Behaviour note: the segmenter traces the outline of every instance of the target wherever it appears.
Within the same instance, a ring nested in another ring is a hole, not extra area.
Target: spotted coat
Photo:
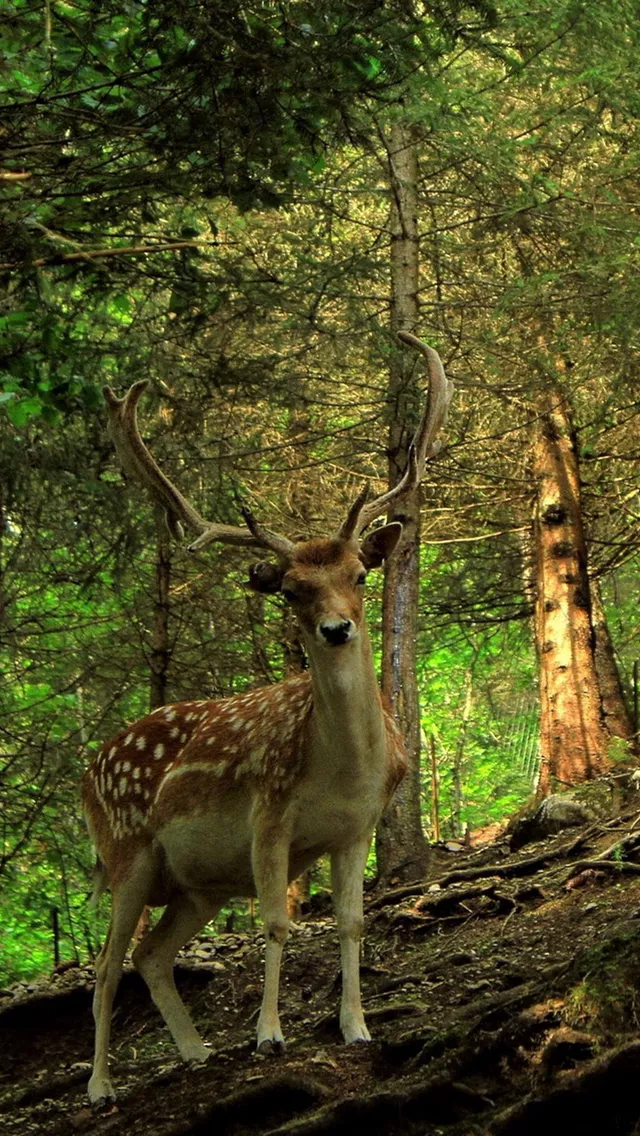
[[[177,814],[192,815],[207,804],[207,792],[201,776],[211,777],[215,785],[228,788],[252,781],[264,798],[272,799],[289,792],[302,772],[304,753],[303,739],[313,705],[311,675],[307,672],[280,683],[220,700],[191,701],[165,705],[129,727],[123,729],[102,747],[90,764],[83,778],[83,796],[86,808],[93,798],[99,804],[102,824],[112,840],[120,841],[156,830],[165,820]],[[405,772],[406,762],[402,737],[388,709],[384,710],[390,759],[388,787],[389,798]],[[178,781],[180,791],[171,793]]]

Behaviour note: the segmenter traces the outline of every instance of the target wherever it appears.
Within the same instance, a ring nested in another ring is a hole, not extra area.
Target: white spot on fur
[[[134,738],[133,732],[129,733],[125,739],[124,745],[130,745]]]
[[[158,743],[155,747],[153,752],[154,754],[154,758],[159,760],[163,757],[165,748],[162,743]]]
[[[179,727],[176,726],[172,728],[170,732],[170,736],[172,739],[176,739],[179,735],[180,732]]]
[[[109,759],[113,759],[117,751],[117,747],[114,745],[109,752]],[[107,753],[103,754],[103,758],[107,755],[105,754]]]
[[[140,735],[136,741],[136,747],[139,751],[143,751],[146,746],[146,738],[144,735]]]

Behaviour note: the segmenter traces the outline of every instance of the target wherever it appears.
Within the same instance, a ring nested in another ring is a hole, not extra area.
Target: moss
[[[639,1008],[638,1003],[640,987],[640,932],[634,928],[617,935],[603,944],[596,946],[581,956],[577,964],[583,975],[569,991],[565,999],[564,1020],[571,1026],[592,1030],[603,1036],[637,1033]]]

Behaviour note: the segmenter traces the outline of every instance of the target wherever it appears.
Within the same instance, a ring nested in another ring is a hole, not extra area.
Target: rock
[[[476,957],[475,952],[458,951],[454,953],[450,956],[449,961],[452,965],[459,966],[465,965],[476,961]]]
[[[588,807],[575,799],[573,795],[568,793],[549,796],[530,814],[517,819],[510,828],[510,848],[513,853],[529,843],[545,839],[567,828],[576,827],[588,824],[594,819],[594,814]]]
[[[547,1076],[557,1069],[572,1068],[579,1062],[592,1057],[594,1052],[595,1042],[593,1037],[586,1033],[562,1026],[551,1034],[543,1050],[541,1057],[541,1062]]]

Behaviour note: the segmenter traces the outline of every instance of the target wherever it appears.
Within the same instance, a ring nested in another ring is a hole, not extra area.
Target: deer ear
[[[398,522],[393,522],[372,531],[362,542],[359,554],[360,558],[367,569],[378,568],[385,559],[391,555],[396,547],[402,533],[402,524]]]
[[[283,576],[283,570],[275,564],[267,561],[254,563],[249,570],[249,585],[252,590],[265,594],[276,594],[280,589]]]

